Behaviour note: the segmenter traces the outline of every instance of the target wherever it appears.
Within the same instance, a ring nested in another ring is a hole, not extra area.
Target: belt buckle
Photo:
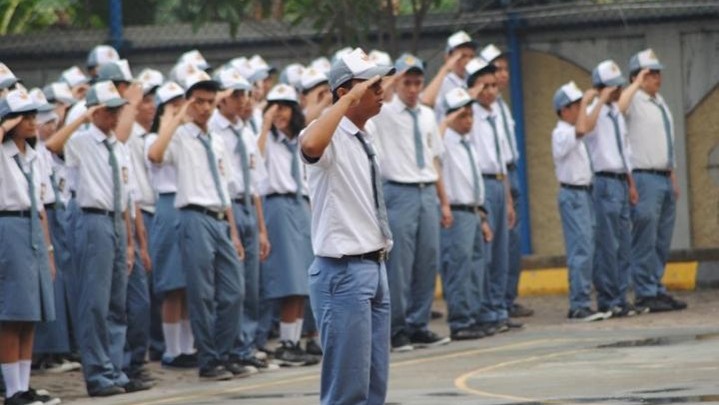
[[[225,219],[225,212],[219,211],[221,212],[217,212],[217,219],[222,221],[223,220]]]
[[[385,249],[381,249],[378,253],[378,261],[381,262],[385,262],[387,258],[387,250]]]
[[[502,181],[506,178],[505,174],[499,173],[501,174],[497,174],[497,180]]]

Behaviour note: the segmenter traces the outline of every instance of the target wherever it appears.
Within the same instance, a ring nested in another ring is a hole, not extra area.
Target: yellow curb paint
[[[563,295],[568,293],[569,284],[568,279],[567,268],[547,268],[541,269],[523,270],[520,276],[519,291],[519,296]],[[675,262],[668,264],[662,281],[667,288],[671,290],[683,290],[687,291],[694,290],[696,286],[696,280],[698,268],[698,262]],[[438,300],[442,298],[442,284],[438,275],[436,285],[435,296]]]

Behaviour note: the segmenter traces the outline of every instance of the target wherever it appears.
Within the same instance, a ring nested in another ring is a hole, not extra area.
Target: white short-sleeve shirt
[[[506,161],[503,155],[508,151],[507,140],[504,131],[501,127],[501,123],[494,109],[488,110],[475,102],[472,107],[473,111],[473,122],[472,135],[474,143],[476,147],[482,173],[493,175],[506,173]],[[491,116],[494,119],[497,133],[496,138],[489,120]]]
[[[627,136],[632,153],[630,159],[633,168],[656,170],[671,170],[676,164],[676,149],[674,153],[675,160],[673,166],[669,160],[669,149],[664,122],[660,107],[664,108],[669,121],[670,133],[670,139],[673,145],[675,136],[673,117],[663,97],[659,93],[653,98],[641,89],[633,97],[626,114]]]
[[[585,139],[592,161],[594,172],[602,172],[625,173],[631,170],[630,160],[631,150],[627,141],[627,135],[626,126],[623,115],[620,112],[615,102],[609,105],[605,104],[600,107],[601,109],[594,129],[585,135]],[[609,114],[617,118],[620,134],[621,153],[618,145],[613,122]],[[595,103],[588,107],[587,114],[591,112],[595,106],[599,101],[595,99]]]
[[[516,137],[515,128],[515,122],[512,116],[511,111],[506,103],[500,95],[492,106],[496,108],[496,112],[498,119],[498,125],[500,125],[507,138],[506,146],[507,146],[506,152],[504,155],[506,163],[515,163],[519,158],[519,154]]]
[[[244,145],[248,160],[248,165],[250,169],[250,191],[251,195],[258,195],[258,183],[266,177],[266,171],[263,160],[258,147],[256,138],[253,132],[238,119],[236,123],[232,123],[217,110],[213,114],[208,125],[211,131],[221,137],[225,143],[226,149],[229,156],[229,160],[232,166],[231,176],[228,186],[232,198],[244,197],[245,186],[242,170],[242,159],[237,150],[238,141],[242,141]]]
[[[445,191],[450,204],[467,205],[484,205],[484,184],[475,145],[470,133],[462,135],[447,127],[444,137],[445,152],[442,159],[443,177]],[[478,178],[478,188],[479,199],[475,201],[474,178],[472,167],[473,165],[476,170]],[[463,140],[468,142],[469,150],[469,154],[462,142]]]
[[[446,108],[443,101],[445,98],[446,93],[458,87],[466,89],[467,87],[466,80],[452,71],[445,76],[437,96],[434,106],[435,118],[436,122],[440,122],[443,120],[446,113]]]
[[[552,151],[556,176],[559,182],[570,185],[585,186],[590,185],[592,181],[592,168],[587,147],[582,139],[577,139],[576,134],[575,127],[560,119],[557,124],[552,133]]]
[[[373,123],[375,132],[371,134],[375,141],[384,179],[404,183],[413,183],[436,182],[439,177],[433,160],[442,154],[443,146],[432,109],[420,104],[415,109],[417,114],[422,144],[422,155],[424,159],[424,167],[420,169],[417,163],[414,129],[414,120],[407,107],[396,95],[392,101],[384,105],[379,114],[371,119]]]
[[[24,173],[33,173],[32,179],[34,186],[34,197],[38,211],[43,211],[43,205],[41,193],[43,172],[37,153],[29,144],[26,144],[25,156],[19,150],[14,141],[5,139],[0,145],[0,211],[22,211],[31,209],[30,188]],[[20,155],[20,165],[17,164],[14,157]]]
[[[338,258],[347,255],[353,255],[366,253],[389,247],[381,232],[374,201],[373,186],[369,159],[362,144],[355,134],[361,131],[348,118],[343,117],[328,146],[319,160],[315,162],[307,162],[312,205],[312,242],[315,255]],[[373,140],[370,135],[365,134],[365,139],[371,144]]]
[[[148,172],[151,185],[154,191],[159,194],[172,193],[176,193],[177,189],[177,175],[175,167],[171,165],[159,164],[155,164],[151,162],[147,158],[150,148],[157,139],[158,135],[154,133],[150,133],[145,138],[144,153],[148,167]]]
[[[75,133],[68,142],[66,150],[66,162],[68,169],[74,173],[78,205],[83,208],[94,208],[112,211],[114,207],[113,191],[114,181],[109,152],[103,142],[106,138],[114,147],[114,152],[119,166],[121,185],[121,198],[120,202],[122,211],[126,211],[130,186],[130,163],[129,156],[126,146],[118,141],[112,132],[108,136],[94,125],[90,125],[88,129]]]
[[[177,191],[175,199],[175,207],[180,208],[191,204],[200,206],[217,211],[230,206],[230,198],[228,188],[229,171],[231,169],[224,142],[218,134],[205,134],[195,123],[187,123],[177,128],[166,150],[163,163],[174,166],[177,174]],[[217,189],[208,157],[208,154],[200,138],[209,136],[212,149],[217,167],[223,199]]]
[[[152,210],[155,204],[155,192],[152,187],[148,171],[147,160],[145,157],[145,138],[149,135],[143,127],[136,123],[134,123],[130,136],[126,144],[130,154],[130,157],[136,189],[136,200],[140,208],[148,209]]]
[[[292,175],[292,155],[289,149],[283,142],[287,142],[297,145],[297,149],[298,159],[300,156],[298,138],[290,139],[280,131],[271,131],[267,136],[264,159],[267,175],[260,183],[260,195],[279,193],[277,194],[296,193],[297,189],[297,185]],[[306,168],[300,159],[300,170],[301,192],[304,196],[309,194],[306,177]]]

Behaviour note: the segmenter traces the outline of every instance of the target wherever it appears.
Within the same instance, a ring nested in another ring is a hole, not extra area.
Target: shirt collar
[[[459,86],[466,87],[466,80],[460,77],[454,72],[450,72],[446,76],[448,80]]]
[[[474,111],[479,119],[484,120],[486,120],[489,116],[495,117],[494,111],[489,111],[482,106],[478,103],[474,103]]]
[[[14,156],[21,154],[14,141],[10,140],[6,140],[2,145],[2,148],[7,157],[14,159]],[[26,144],[26,153],[23,158],[26,162],[30,162],[34,160],[36,156],[36,151],[28,144]]]
[[[461,139],[465,139],[469,140],[470,139],[466,136],[464,137],[451,128],[447,127],[444,137],[449,141],[455,143],[460,143]]]
[[[566,128],[574,128],[574,125],[572,125],[569,123],[561,119],[558,122],[558,127],[563,129]]]
[[[243,123],[241,119],[237,119],[236,123],[233,123],[217,109],[213,113],[212,118],[215,122],[221,129],[234,128],[235,130],[239,130],[243,127]]]
[[[362,132],[350,119],[345,116],[343,116],[340,122],[339,127],[348,134],[352,136],[358,132]]]
[[[111,144],[115,144],[117,140],[113,132],[108,136],[97,127],[93,124],[90,127],[91,135],[94,140],[99,143],[103,142],[107,138]]]
[[[418,111],[420,106],[419,107],[419,103],[412,109],[408,106],[395,94],[389,104],[396,112],[400,113],[406,110],[410,110]]]

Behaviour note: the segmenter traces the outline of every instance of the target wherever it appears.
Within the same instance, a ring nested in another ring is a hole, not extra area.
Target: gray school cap
[[[370,60],[367,54],[361,48],[357,48],[352,51],[341,56],[333,63],[328,76],[328,81],[332,92],[348,81],[354,79],[367,80],[378,75],[382,77],[394,74],[396,70],[393,66],[379,66]]]

